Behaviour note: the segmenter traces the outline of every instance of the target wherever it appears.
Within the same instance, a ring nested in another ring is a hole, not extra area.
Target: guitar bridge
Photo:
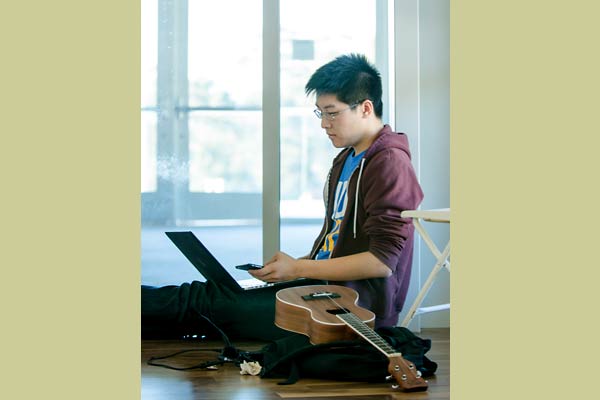
[[[325,298],[338,298],[342,297],[339,294],[331,292],[315,292],[310,294],[301,296],[303,300],[307,301],[320,299]]]

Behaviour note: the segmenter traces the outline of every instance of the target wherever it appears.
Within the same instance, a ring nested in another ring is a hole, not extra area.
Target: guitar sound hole
[[[346,314],[350,312],[349,310],[343,308],[339,308],[337,309],[331,309],[325,310],[329,313],[335,315]]]

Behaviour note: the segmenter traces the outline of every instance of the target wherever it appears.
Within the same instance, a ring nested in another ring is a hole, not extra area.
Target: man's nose
[[[330,127],[330,122],[324,115],[321,120],[321,126],[324,130],[325,129],[329,127]]]

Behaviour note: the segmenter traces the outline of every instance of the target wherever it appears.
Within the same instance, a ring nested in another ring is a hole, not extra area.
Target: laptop
[[[274,283],[268,283],[254,278],[237,280],[232,276],[191,231],[182,231],[178,232],[164,232],[169,238],[191,263],[206,279],[220,284],[237,293],[253,290],[259,290],[276,286],[286,287],[297,285],[299,281],[306,281],[307,279],[303,278],[291,281],[287,281]]]

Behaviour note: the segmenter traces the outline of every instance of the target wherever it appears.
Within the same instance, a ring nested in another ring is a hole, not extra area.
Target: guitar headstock
[[[418,371],[413,363],[405,359],[400,355],[389,356],[390,362],[388,366],[388,371],[395,379],[400,389],[407,392],[420,391],[425,391],[428,387],[427,381],[422,378],[420,371]]]

